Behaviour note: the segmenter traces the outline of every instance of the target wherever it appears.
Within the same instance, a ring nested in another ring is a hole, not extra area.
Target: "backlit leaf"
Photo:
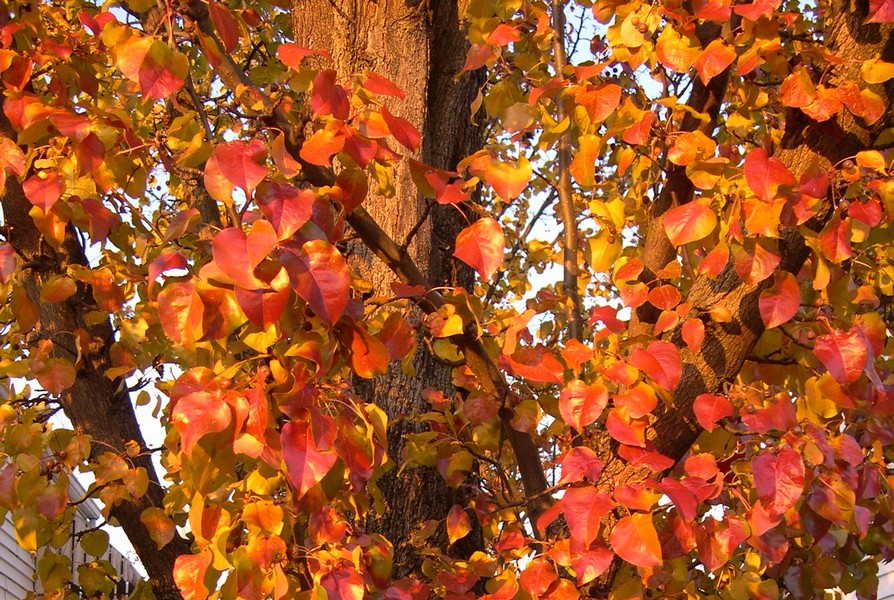
[[[285,248],[279,259],[287,271],[294,291],[307,302],[311,309],[327,323],[331,325],[342,315],[348,302],[350,287],[350,276],[346,261],[337,248],[323,240],[312,240],[307,242],[300,248],[291,247]]]
[[[472,529],[471,522],[468,513],[459,505],[453,505],[447,515],[446,527],[448,536],[449,543],[453,544],[458,540],[464,538]]]
[[[270,222],[265,220],[256,220],[247,234],[240,228],[231,227],[217,233],[213,240],[213,256],[218,267],[238,286],[250,290],[266,287],[265,283],[257,278],[254,273],[255,268],[264,260],[277,245],[279,239]]]
[[[232,194],[235,188],[242,189],[248,196],[269,173],[265,163],[268,152],[265,144],[259,139],[255,138],[248,142],[238,140],[217,144],[205,166],[204,177],[205,187],[214,199],[230,204],[233,200]]]
[[[729,67],[736,58],[736,53],[734,48],[726,44],[719,39],[715,39],[706,47],[695,61],[694,66],[702,82],[707,85],[709,81]]]
[[[487,164],[485,172],[485,180],[503,200],[513,200],[526,188],[533,174],[533,170],[527,158],[521,156],[514,166],[509,163],[494,159]]]
[[[407,120],[392,114],[387,108],[383,106],[381,114],[387,124],[392,136],[405,147],[414,152],[417,150],[421,141],[421,136],[416,128]]]
[[[754,148],[746,156],[743,169],[748,186],[762,199],[769,201],[775,198],[780,186],[793,186],[796,178],[778,158],[768,156],[767,152],[762,148]]]
[[[180,433],[182,450],[188,457],[191,453],[195,443],[205,435],[222,431],[228,427],[232,420],[232,413],[230,407],[219,394],[206,391],[197,391],[178,399],[171,413],[171,421]]]
[[[319,432],[312,432],[310,423],[300,420],[291,420],[282,427],[281,440],[287,475],[296,492],[296,499],[300,499],[314,486],[319,483],[334,465],[338,457],[332,448],[335,434],[334,426],[328,419],[319,419],[323,430]]]
[[[818,336],[815,341],[815,353],[836,380],[843,385],[854,381],[860,377],[866,365],[867,346],[865,341],[857,330],[845,331],[836,330],[831,333]]]
[[[650,513],[635,513],[621,519],[612,529],[610,536],[610,541],[613,551],[624,560],[637,566],[644,567],[657,566],[662,564],[662,549]]]
[[[126,77],[139,85],[142,94],[156,100],[164,99],[176,92],[184,85],[189,65],[185,55],[172,49],[165,43],[152,37],[143,37],[136,36],[116,49],[117,66]]]
[[[699,202],[694,201],[669,210],[663,217],[665,232],[673,245],[678,246],[705,238],[713,232],[717,225],[717,217],[713,210]]]
[[[559,408],[565,422],[579,432],[583,431],[583,428],[592,423],[601,415],[608,401],[608,392],[605,386],[600,383],[587,384],[579,380],[573,380],[562,390],[559,400]]]
[[[780,515],[789,509],[793,507],[804,491],[805,477],[805,468],[804,463],[799,454],[791,448],[785,446],[775,455],[771,452],[764,452],[754,457],[751,462],[755,485],[759,497],[765,504],[771,515]]]
[[[603,519],[615,506],[609,495],[590,486],[574,487],[567,489],[562,499],[562,507],[572,538],[586,548],[596,539]]]
[[[800,307],[800,288],[794,276],[786,272],[776,271],[773,287],[762,291],[759,300],[759,308],[762,319],[767,329],[772,328],[787,322],[796,314]]]
[[[503,261],[505,248],[505,240],[501,225],[493,218],[482,218],[463,230],[457,237],[455,250],[453,255],[474,268],[484,280],[489,280],[500,267]]]
[[[717,426],[717,422],[722,419],[733,415],[734,411],[733,406],[726,397],[714,394],[701,394],[694,400],[693,407],[693,411],[700,426],[709,431],[713,431]]]
[[[650,343],[646,349],[636,348],[630,357],[629,363],[633,366],[642,370],[664,389],[671,391],[675,389],[682,373],[682,365],[679,352],[673,344],[661,340]]]

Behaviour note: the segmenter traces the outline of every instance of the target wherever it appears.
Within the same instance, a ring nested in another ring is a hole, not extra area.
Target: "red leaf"
[[[648,300],[652,305],[662,310],[669,311],[676,307],[679,303],[681,299],[681,295],[678,289],[674,285],[667,284],[656,287],[649,291]]]
[[[267,328],[278,320],[282,315],[288,303],[290,295],[288,287],[289,281],[285,270],[281,270],[270,284],[270,289],[245,289],[241,287],[235,287],[235,299],[250,322],[263,329]]]
[[[706,47],[695,61],[694,66],[702,82],[706,85],[716,76],[723,72],[736,58],[736,53],[734,48],[729,46],[719,39],[715,39]]]
[[[310,489],[320,482],[335,464],[338,458],[336,452],[332,449],[336,434],[336,430],[330,418],[320,418],[313,424],[322,430],[318,432],[313,431],[309,423],[302,420],[291,420],[283,426],[281,434],[282,451],[286,466],[286,473],[296,492],[296,500],[300,500]]]
[[[658,401],[657,396],[652,387],[647,384],[640,382],[623,393],[615,394],[614,399],[615,408],[623,408],[626,414],[633,418],[640,418],[650,413],[657,407]]]
[[[843,385],[854,381],[858,379],[866,366],[867,350],[866,342],[857,330],[846,332],[837,331],[817,337],[814,351],[816,355],[838,382]]]
[[[214,149],[205,167],[204,176],[205,185],[212,197],[225,203],[232,203],[232,191],[237,187],[249,195],[260,182],[267,176],[268,172],[265,162],[267,155],[266,144],[256,137],[250,142],[239,140],[218,144]]]
[[[798,453],[789,447],[783,447],[776,456],[770,452],[764,452],[754,457],[751,462],[755,485],[759,498],[764,501],[772,517],[785,513],[788,509],[792,508],[804,492],[805,476],[805,467],[803,461]]]
[[[17,263],[16,260],[16,252],[12,245],[6,242],[2,242],[0,245],[0,283],[4,284],[8,283],[15,271]]]
[[[449,543],[453,544],[458,540],[466,536],[472,529],[471,522],[468,513],[458,504],[452,506],[448,514],[446,521],[446,527]]]
[[[40,208],[46,213],[50,211],[51,207],[60,199],[63,189],[61,176],[54,171],[40,171],[40,172],[28,178],[22,185],[23,191],[30,202],[34,205]]]
[[[326,69],[320,71],[314,79],[311,97],[311,103],[314,119],[323,116],[330,116],[340,120],[347,120],[350,115],[350,104],[348,96],[343,87],[335,83],[337,74],[334,69]]]
[[[172,423],[180,433],[182,450],[187,456],[191,455],[192,450],[196,442],[206,434],[220,432],[227,428],[232,420],[232,412],[229,406],[218,393],[207,391],[196,391],[178,399],[173,408],[171,418]]]
[[[483,218],[476,221],[470,226],[461,231],[457,238],[454,256],[471,266],[480,274],[483,279],[488,280],[501,266],[504,256],[505,240],[501,225],[493,218]]]
[[[544,558],[536,558],[526,565],[519,578],[522,587],[534,598],[542,597],[550,587],[558,578],[558,576],[551,562]]]
[[[304,160],[312,164],[323,166],[328,166],[332,157],[343,149],[346,141],[343,129],[335,122],[329,122],[327,126],[318,130],[305,140],[299,152],[299,156]]]
[[[772,328],[787,322],[796,314],[800,306],[800,288],[796,279],[792,274],[777,270],[773,287],[760,292],[759,308],[762,319],[767,329]]]
[[[389,353],[381,341],[371,335],[362,327],[358,326],[351,329],[351,340],[350,344],[351,352],[351,364],[355,373],[362,378],[370,379],[378,375],[384,374],[387,369],[389,361]]]
[[[200,298],[195,292],[195,282],[179,282],[167,285],[159,294],[157,299],[159,319],[165,334],[173,343],[188,347],[202,337],[202,319],[204,308]]]
[[[713,210],[697,201],[693,201],[670,210],[664,215],[663,222],[666,234],[673,245],[678,246],[705,238],[713,232],[717,225],[717,217]]]
[[[623,560],[637,566],[644,567],[657,566],[662,564],[662,549],[650,513],[635,513],[621,519],[611,531],[610,542],[613,549]]]
[[[406,98],[406,93],[392,82],[386,78],[376,73],[367,70],[365,74],[366,77],[363,83],[364,88],[374,93],[381,95],[395,96],[401,99]]]
[[[239,26],[229,9],[214,0],[210,0],[208,6],[209,15],[220,37],[226,52],[232,53],[238,45],[240,34]]]
[[[598,535],[602,520],[614,507],[614,503],[608,494],[591,486],[573,487],[566,490],[561,502],[564,514],[569,527],[570,534],[573,542],[577,542],[584,548],[588,548]]]
[[[307,242],[299,249],[292,247],[285,248],[280,260],[288,272],[292,286],[296,293],[306,301],[312,310],[328,324],[333,324],[342,314],[347,305],[350,289],[350,275],[346,261],[337,248],[323,240],[312,240]]]
[[[574,102],[584,108],[592,123],[600,123],[609,117],[618,107],[622,95],[620,86],[609,83],[598,86],[587,85],[583,87],[579,86],[574,92]]]
[[[258,185],[255,200],[259,208],[276,231],[279,241],[289,238],[311,219],[316,195],[310,190],[301,190],[289,184],[264,181]]]
[[[339,568],[328,573],[321,578],[320,583],[324,589],[329,600],[363,600],[364,596],[364,582],[363,577],[360,572],[353,568]]]
[[[693,404],[693,410],[696,416],[698,422],[706,431],[713,431],[717,426],[716,424],[720,419],[734,415],[734,409],[731,403],[723,396],[712,394],[701,394],[695,400]]]
[[[203,551],[197,555],[182,554],[176,558],[173,573],[174,580],[184,600],[205,600],[209,595],[209,591],[203,582],[206,571],[210,567],[213,557],[211,552]]]
[[[607,388],[600,383],[587,384],[579,380],[573,380],[562,390],[559,400],[559,409],[564,420],[578,432],[582,432],[584,427],[594,422],[602,413],[608,401],[608,395]]]
[[[570,449],[563,454],[558,461],[561,467],[562,474],[558,485],[563,485],[569,483],[576,483],[582,481],[584,477],[595,483],[603,469],[603,462],[599,460],[594,451],[584,446],[578,446]]]
[[[510,356],[506,358],[509,366],[516,375],[535,382],[552,383],[564,383],[564,370],[562,365],[550,350],[544,346],[520,347]]]
[[[132,39],[118,46],[116,52],[117,66],[127,78],[138,84],[143,95],[158,100],[168,97],[180,89],[184,84],[189,65],[186,56],[173,50],[165,43],[152,37],[142,37],[134,36]]]
[[[383,105],[381,113],[393,137],[405,147],[414,152],[418,149],[421,140],[421,136],[415,127],[407,120],[394,115]]]
[[[889,23],[894,22],[894,0],[869,0],[869,15],[866,20],[867,23]]]
[[[321,52],[299,46],[296,44],[287,42],[280,45],[277,49],[277,55],[282,62],[287,66],[296,71],[300,69],[302,60],[306,57],[315,54],[326,54]]]
[[[694,353],[698,352],[705,338],[705,326],[701,319],[697,318],[689,318],[683,324],[681,330],[682,337],[690,351]]]
[[[247,236],[241,229],[233,227],[224,229],[215,235],[212,244],[213,255],[215,262],[222,272],[228,276],[238,286],[250,290],[266,287],[266,283],[258,279],[254,274],[255,269],[270,253],[278,244],[277,236],[270,222],[265,220],[256,220]]]
[[[850,224],[836,216],[828,223],[818,237],[818,242],[819,248],[823,255],[829,260],[834,263],[839,263],[853,256],[853,250],[850,244]]]
[[[617,407],[610,410],[607,417],[605,426],[612,438],[624,445],[642,448],[646,447],[645,433],[648,422],[645,418],[633,419],[625,407]]]
[[[664,389],[671,391],[675,389],[682,375],[682,364],[678,350],[672,343],[661,341],[653,341],[646,349],[636,348],[630,357],[629,363],[643,371]]]
[[[611,565],[615,557],[614,553],[602,546],[576,553],[572,559],[572,567],[577,577],[578,585],[583,585],[594,580],[605,572]]]
[[[746,156],[743,168],[747,184],[757,196],[766,201],[770,201],[776,198],[779,186],[794,186],[796,181],[794,176],[780,160],[774,157],[769,157],[763,148],[754,148]]]
[[[781,260],[780,256],[769,247],[771,243],[762,239],[753,244],[753,251],[738,246],[734,247],[733,266],[740,277],[746,284],[753,284],[761,282],[770,276],[778,266]]]
[[[415,345],[414,333],[404,317],[401,313],[396,312],[389,315],[377,336],[387,349],[390,360],[401,360],[412,350]]]

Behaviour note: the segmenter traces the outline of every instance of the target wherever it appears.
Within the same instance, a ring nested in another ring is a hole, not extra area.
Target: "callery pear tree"
[[[822,598],[833,589],[873,598],[879,561],[894,559],[894,154],[894,2],[890,0],[459,0],[125,1],[11,0],[0,7],[0,187],[3,191],[0,230],[0,516],[9,516],[19,545],[37,555],[37,598],[109,597],[118,574],[102,556],[110,540],[104,525],[120,526],[149,575],[131,598],[354,600],[648,598]],[[71,531],[78,504],[100,500],[104,523]],[[72,536],[96,560],[75,566],[67,552]],[[73,477],[90,482],[85,497],[72,497]]]

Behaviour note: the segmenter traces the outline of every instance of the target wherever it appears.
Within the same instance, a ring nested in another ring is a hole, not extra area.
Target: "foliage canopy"
[[[891,326],[894,291],[894,180],[889,149],[894,143],[894,2],[522,0],[328,1],[167,3],[7,2],[0,13],[0,189],[5,187],[0,247],[0,377],[0,514],[10,514],[19,544],[37,553],[39,582],[47,598],[74,597],[65,545],[79,498],[69,497],[69,477],[88,473],[107,520],[124,528],[150,575],[134,597],[359,599],[647,597],[814,598],[830,587],[872,596],[879,559],[894,559],[894,399]],[[77,582],[86,595],[111,593],[113,565],[99,561],[77,567]],[[133,406],[153,406],[166,434],[160,448],[146,445]],[[102,555],[108,536],[87,530],[75,535],[87,553]]]

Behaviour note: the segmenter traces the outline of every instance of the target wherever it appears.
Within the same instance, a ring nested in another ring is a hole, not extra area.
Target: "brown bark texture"
[[[394,104],[393,113],[410,121],[422,134],[422,146],[413,158],[441,169],[454,170],[459,161],[481,147],[483,130],[471,123],[470,106],[483,80],[477,72],[458,77],[468,49],[463,25],[464,3],[440,1],[427,2],[334,0],[294,0],[292,6],[293,31],[298,45],[328,51],[333,58],[331,66],[343,77],[369,70],[386,77],[407,93],[407,98]],[[395,170],[393,198],[374,193],[363,203],[368,214],[391,239],[404,246],[423,277],[433,286],[469,286],[472,274],[450,257],[454,238],[467,221],[452,207],[428,207],[412,180],[405,162]],[[401,577],[419,569],[423,559],[412,542],[412,533],[429,519],[443,519],[452,505],[469,491],[450,489],[435,468],[392,469],[378,481],[388,508],[371,519],[370,528],[383,534],[394,543],[394,577]],[[430,409],[420,393],[428,386],[451,394],[452,366],[440,363],[422,342],[414,359],[415,375],[403,373],[400,365],[392,365],[387,374],[369,382],[355,381],[357,392],[383,409],[389,417],[389,455],[400,464],[409,434],[422,430],[412,418]],[[365,245],[353,243],[348,254],[352,267],[373,285],[374,294],[388,296],[395,274]],[[480,536],[470,536],[461,552],[468,554],[481,544]],[[446,531],[440,531],[432,543],[446,546]]]
[[[730,263],[716,279],[703,275],[695,280],[685,300],[693,305],[691,316],[705,320],[706,335],[700,351],[694,354],[685,346],[679,327],[665,337],[680,349],[683,366],[682,378],[674,393],[672,406],[654,419],[646,434],[647,440],[653,442],[657,451],[675,460],[683,458],[702,431],[693,413],[693,402],[700,394],[721,392],[725,384],[733,382],[764,330],[758,306],[759,293],[772,283],[772,279],[750,285],[742,281]],[[890,81],[870,88],[881,95],[889,109],[884,116],[870,126],[844,109],[828,122],[814,122],[799,112],[786,123],[786,134],[775,154],[798,178],[810,168],[822,168],[832,173],[839,162],[871,147],[880,133],[894,123],[890,108],[894,99],[894,84]],[[894,25],[865,23],[869,3],[837,1],[825,21],[825,46],[842,60],[830,70],[827,79],[833,87],[849,81],[860,81],[860,65],[877,54],[885,61],[894,61]],[[647,271],[657,271],[676,258],[676,252],[664,233],[660,218],[667,210],[693,200],[693,188],[681,167],[673,167],[644,227],[644,253]],[[617,445],[606,432],[600,432],[590,443],[606,464],[597,486],[608,491],[621,484],[644,481],[652,475],[648,469],[631,465],[616,454]],[[797,275],[811,254],[800,230],[787,227],[779,241],[780,269]],[[689,101],[696,110],[717,117],[729,74],[725,71],[705,85],[695,82]],[[818,232],[834,213],[834,178],[822,212],[805,226]],[[617,559],[612,569],[591,587],[592,597],[603,597],[608,591],[619,566]],[[713,322],[707,314],[714,307],[724,307],[732,313],[732,319],[725,323]],[[641,313],[634,318],[632,336],[649,329],[650,320]],[[682,130],[694,130],[696,121],[688,118],[682,121]]]

